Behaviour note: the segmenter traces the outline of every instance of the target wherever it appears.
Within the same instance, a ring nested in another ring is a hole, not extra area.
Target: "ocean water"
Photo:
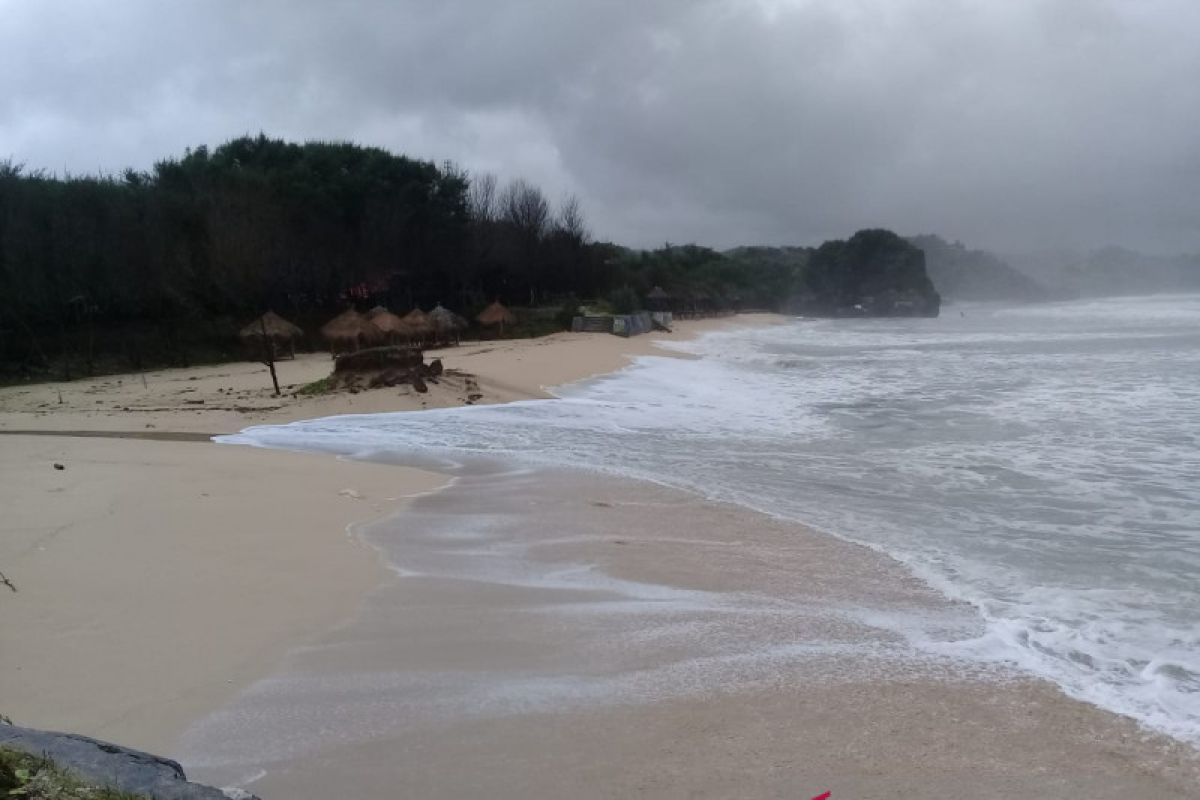
[[[402,414],[348,416],[249,429],[231,440],[264,446],[323,450],[365,457],[454,460],[468,454],[484,454],[553,465],[582,466],[676,486],[794,520],[883,551],[900,560],[941,592],[974,605],[985,623],[983,636],[913,641],[919,648],[964,660],[1008,664],[1055,681],[1070,695],[1133,717],[1158,730],[1200,745],[1200,296],[1160,296],[1012,307],[981,305],[949,306],[937,320],[797,320],[773,327],[727,331],[672,346],[697,358],[645,357],[617,374],[559,389],[560,399]]]

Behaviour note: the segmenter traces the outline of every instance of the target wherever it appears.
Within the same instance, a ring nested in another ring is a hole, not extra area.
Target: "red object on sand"
[[[813,800],[828,800],[831,796],[831,791],[827,791],[820,795],[811,799]]]

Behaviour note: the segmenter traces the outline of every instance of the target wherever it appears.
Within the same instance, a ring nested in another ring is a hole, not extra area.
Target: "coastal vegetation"
[[[853,239],[816,248],[743,248],[723,253],[696,245],[670,245],[646,252],[592,239],[579,200],[569,196],[554,204],[537,186],[519,179],[503,185],[492,175],[470,175],[453,164],[434,164],[371,147],[339,142],[289,142],[260,135],[237,138],[211,150],[202,146],[158,162],[149,170],[97,176],[55,175],[0,161],[0,379],[59,378],[241,357],[238,335],[247,323],[271,309],[311,335],[341,311],[382,306],[400,314],[444,304],[471,320],[496,299],[516,312],[505,336],[537,335],[564,328],[582,304],[618,312],[635,310],[654,291],[673,310],[698,313],[745,308],[836,313],[906,309],[911,300],[925,312],[934,309],[919,254],[893,234]],[[884,258],[878,271],[855,258]]]

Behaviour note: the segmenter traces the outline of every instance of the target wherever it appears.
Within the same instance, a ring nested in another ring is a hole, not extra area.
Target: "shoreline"
[[[585,380],[621,369],[638,356],[689,357],[658,347],[660,342],[683,341],[708,332],[737,327],[781,324],[787,317],[759,313],[678,322],[672,333],[658,332],[626,339],[608,334],[562,332],[539,338],[485,341],[426,351],[426,359],[441,358],[448,372],[423,395],[405,387],[371,389],[354,394],[341,392],[307,397],[293,395],[299,388],[329,375],[334,364],[327,353],[309,353],[276,363],[283,396],[273,397],[266,366],[255,362],[235,362],[197,367],[166,369],[140,374],[110,375],[61,383],[26,384],[0,387],[0,431],[22,431],[43,435],[59,432],[118,433],[131,437],[160,438],[192,434],[229,435],[248,427],[347,414],[412,411],[463,406],[473,393],[483,396],[473,404],[501,404],[518,400],[554,398],[547,389]]]
[[[1079,788],[1080,783],[1062,783],[1060,775],[1055,784],[1063,791],[1040,793],[1038,788],[1044,785],[1026,777],[1004,775],[1004,766],[1013,770],[1017,765],[1004,759],[1016,757],[1021,748],[1014,743],[1018,740],[1005,737],[1022,733],[1029,734],[1030,730],[1037,729],[1039,738],[1049,735],[1068,737],[1070,754],[1067,758],[1082,765],[1092,764],[1099,776],[1092,784],[1092,779],[1072,770],[1075,780],[1088,780],[1088,790],[1098,797],[1119,796],[1133,792],[1130,796],[1177,797],[1194,797],[1199,795],[1191,794],[1184,788],[1187,784],[1177,776],[1197,774],[1193,764],[1197,752],[1185,744],[1178,744],[1171,740],[1165,743],[1157,735],[1144,731],[1132,720],[1067,697],[1059,688],[1048,681],[1036,678],[1014,677],[1010,683],[1002,684],[977,681],[969,676],[948,674],[939,678],[919,677],[914,684],[912,676],[901,677],[898,683],[894,678],[882,679],[878,678],[859,685],[858,692],[865,692],[882,705],[891,709],[888,725],[908,726],[916,723],[932,725],[934,729],[926,732],[925,747],[931,747],[944,756],[947,750],[955,747],[956,743],[951,731],[943,730],[944,724],[939,721],[939,714],[951,715],[974,714],[979,718],[972,724],[975,731],[981,723],[995,728],[1019,722],[1015,730],[1004,732],[1000,739],[990,740],[986,746],[1008,748],[1005,753],[988,753],[986,748],[975,753],[976,758],[990,760],[991,770],[987,780],[988,791],[970,796],[986,797],[999,796],[1008,792],[1033,792],[1036,796],[1065,797],[1072,796],[1066,790]],[[281,668],[298,657],[305,658],[305,652],[324,652],[329,642],[353,635],[353,630],[360,620],[365,603],[369,604],[382,594],[387,594],[397,583],[415,577],[408,568],[397,565],[389,566],[385,552],[371,541],[371,531],[390,526],[416,525],[412,521],[424,506],[435,505],[449,497],[462,499],[463,493],[457,483],[458,479],[445,472],[437,470],[430,471],[388,463],[376,463],[338,458],[337,464],[356,464],[384,471],[407,470],[423,475],[430,483],[427,488],[416,491],[397,501],[388,499],[396,504],[384,510],[374,506],[374,512],[369,518],[350,525],[347,537],[359,546],[359,550],[372,550],[374,569],[371,585],[364,588],[360,585],[354,591],[355,602],[342,607],[341,615],[338,619],[322,623],[323,627],[313,624],[308,625],[306,637],[292,632],[289,646],[283,647],[278,641],[273,649],[274,658],[264,658],[256,662],[237,675],[233,683],[218,686],[200,702],[193,703],[184,714],[182,710],[177,719],[183,720],[188,713],[192,722],[208,719],[212,713],[227,713],[231,709],[236,709],[246,696],[254,696],[255,689],[263,684],[272,685],[271,681],[278,681]],[[923,776],[905,766],[907,759],[913,757],[902,748],[895,750],[895,744],[884,741],[876,741],[874,746],[881,748],[876,756],[863,752],[859,752],[859,761],[839,761],[839,757],[830,750],[833,745],[802,730],[798,730],[786,720],[774,718],[773,706],[780,705],[791,708],[795,714],[816,714],[827,721],[839,714],[874,714],[873,709],[863,706],[861,698],[845,696],[843,692],[833,691],[838,700],[829,707],[814,706],[814,699],[796,695],[793,691],[777,685],[774,691],[783,695],[753,690],[734,694],[752,708],[759,718],[748,718],[739,710],[740,704],[731,705],[725,701],[713,702],[684,698],[666,698],[662,700],[663,708],[677,710],[663,713],[675,720],[675,724],[691,724],[697,719],[705,719],[710,731],[719,730],[726,725],[725,717],[735,721],[728,723],[738,729],[736,734],[727,731],[722,735],[753,736],[750,732],[768,718],[774,720],[769,726],[774,732],[771,736],[771,742],[777,737],[792,737],[794,747],[798,750],[805,749],[825,754],[816,760],[818,764],[823,763],[826,770],[847,770],[862,769],[863,765],[875,758],[881,759],[878,766],[871,768],[880,776],[887,778],[886,769],[896,770],[900,780],[894,784],[908,787],[910,791],[935,791],[950,792],[945,796],[962,796],[955,791],[964,775],[955,771],[963,768],[962,764],[956,765],[949,763],[942,764],[942,769],[955,776],[953,780],[947,783],[932,782],[917,780]],[[748,515],[774,521],[774,525],[786,527],[795,531],[807,531],[807,536],[817,539],[827,539],[834,544],[820,545],[845,553],[851,553],[847,560],[862,564],[883,560],[889,562],[895,569],[903,572],[908,582],[921,582],[910,569],[890,555],[876,549],[830,533],[819,531],[742,506],[727,507],[724,503],[706,498],[700,492],[672,487],[656,482],[648,483],[659,488],[653,491],[628,487],[591,507],[584,509],[576,509],[576,513],[596,513],[596,509],[619,507],[640,492],[653,493],[660,490],[670,493],[685,494],[694,499],[696,505],[701,507],[699,519],[711,522],[727,514]],[[36,431],[40,434],[49,434],[40,438],[43,443],[66,441],[66,437],[83,434],[74,444],[102,446],[107,437],[119,437],[118,445],[142,448],[155,447],[196,448],[198,444],[185,442],[153,442],[135,441],[142,438],[152,439],[169,438],[175,435],[194,437],[200,435],[193,431],[173,431],[151,430],[146,432],[111,429],[104,429],[114,421],[106,416],[97,423],[98,430],[69,429]],[[582,741],[593,734],[586,734],[577,727],[585,719],[602,730],[608,730],[614,735],[625,735],[627,725],[637,729],[644,727],[651,730],[663,723],[653,714],[648,717],[640,711],[630,710],[622,706],[602,712],[591,710],[582,711],[575,715],[553,715],[554,726],[564,726],[562,730],[572,731],[574,736],[583,738],[575,741]],[[703,574],[699,566],[690,574],[678,567],[665,568],[676,558],[668,546],[670,541],[665,540],[658,543],[669,548],[655,556],[646,557],[639,561],[623,561],[619,569],[611,573],[614,578],[653,585],[675,585],[673,581],[685,585],[696,580],[697,576]],[[647,348],[647,352],[637,352],[630,354],[616,353],[613,347],[606,347],[601,355],[605,359],[605,368],[558,383],[540,382],[532,387],[527,382],[521,386],[507,385],[495,373],[480,382],[492,381],[486,385],[501,387],[500,391],[518,395],[523,392],[526,397],[512,396],[508,399],[531,399],[535,397],[556,397],[547,391],[547,386],[558,386],[592,379],[627,365],[632,357],[646,354],[687,357],[684,353],[677,354],[657,349],[653,342],[639,343]],[[524,748],[543,747],[549,752],[557,752],[559,758],[571,759],[572,755],[562,742],[547,741],[536,727],[536,714],[534,718],[504,721],[499,719],[491,736],[504,736],[508,724],[513,724],[520,733]],[[361,747],[335,748],[323,752],[322,760],[334,758],[355,764],[359,770],[368,771],[376,766],[379,761],[388,761],[387,748],[382,741],[378,746],[366,744]],[[549,344],[551,348],[561,350],[556,354],[541,353],[534,347],[546,347],[546,344],[534,344],[523,352],[509,353],[510,360],[505,368],[514,368],[524,362],[532,362],[534,366],[522,375],[536,373],[538,368],[544,368],[545,362],[557,358],[578,342],[561,340]],[[292,796],[297,790],[304,791],[317,776],[305,775],[302,771],[276,784],[277,777],[272,777],[263,784],[274,792],[275,796]],[[429,743],[424,745],[424,756],[436,762],[438,758],[453,758],[456,751],[460,758],[472,758],[480,755],[479,751],[462,750],[453,738],[448,739],[443,736],[436,736],[430,740],[440,742],[446,752],[440,756]],[[286,459],[312,459],[312,468],[304,468],[307,473],[328,471],[318,467],[316,463],[329,464],[328,453],[310,453],[304,454],[256,448],[243,448]],[[861,791],[863,796],[882,796],[872,792],[883,792],[885,787],[893,784],[861,776],[854,781],[844,782],[837,787],[844,791]],[[0,438],[0,442],[21,441],[34,438],[11,430],[16,417],[5,413],[2,393],[0,393],[0,433],[11,433]],[[1031,769],[1031,774],[1043,781],[1053,777],[1051,766],[1037,761],[1039,754],[1036,747],[1028,749],[1021,757],[1034,759]],[[692,773],[703,774],[710,766],[701,759],[686,766],[682,763],[676,764],[677,759],[670,762],[673,767],[678,766],[682,779],[687,779]],[[645,773],[644,778],[653,782],[649,775],[659,765],[655,763],[643,764],[629,752],[622,752],[621,757],[630,759]],[[852,749],[864,745],[857,734],[848,741],[844,741],[840,738],[845,731],[837,727],[838,735],[832,738],[834,742],[841,742],[841,747]],[[462,355],[481,360],[491,353],[490,343],[485,343]],[[642,481],[605,475],[598,483],[608,487]],[[436,794],[446,788],[432,776],[424,776],[430,782],[423,784],[419,780],[413,785],[424,785],[430,794]],[[1021,723],[1019,714],[1033,712],[1021,711],[1022,704],[1035,704],[1038,709],[1038,719],[1031,718]],[[931,709],[937,709],[937,713],[912,707],[905,695],[912,694]],[[161,739],[175,739],[175,735],[184,729],[176,725],[169,737],[162,726],[154,735]],[[701,752],[712,744],[709,738],[705,737],[692,742],[692,746]],[[514,785],[512,795],[528,791],[529,787],[522,785],[518,776],[511,776],[511,780],[518,781]],[[708,580],[716,580],[717,584],[709,588],[715,591],[729,591],[728,586],[721,587],[720,581],[728,578],[709,575]],[[243,461],[243,457],[234,455],[239,451],[233,448],[211,448],[217,450],[228,450],[231,463]],[[742,779],[761,789],[768,788],[760,783],[755,783],[755,776],[747,774],[742,770]],[[743,791],[739,794],[737,785],[730,785],[730,796],[763,796]],[[579,796],[589,796],[586,784],[581,783],[570,787],[579,791]],[[472,729],[458,731],[462,737],[485,737]],[[585,359],[578,359],[570,365],[577,373],[582,366],[592,366],[594,362],[584,365]],[[171,747],[145,744],[148,749],[156,749],[161,752],[173,752]],[[342,409],[341,413],[369,413],[367,408],[355,408]],[[756,562],[761,569],[770,566],[770,559],[765,558]],[[646,740],[643,744],[647,752],[653,752],[656,744]],[[731,544],[739,544],[739,549],[744,542],[728,542],[723,544],[712,543],[713,547],[727,547]],[[845,600],[852,604],[862,599],[853,593]],[[829,589],[830,583],[808,576],[817,581],[816,585]],[[568,543],[562,545],[568,553],[571,547],[578,547],[580,542]],[[938,593],[939,600],[946,605],[953,605],[953,602]],[[348,670],[361,669],[363,665],[351,666],[348,661],[343,667]],[[481,603],[481,595],[471,595],[471,603]],[[588,544],[584,552],[591,554],[597,543]],[[0,655],[0,677],[5,673],[5,665]],[[120,725],[110,725],[102,729],[120,731]],[[720,761],[732,771],[737,772],[739,767]],[[0,696],[12,696],[6,687],[0,690]],[[1134,774],[1127,777],[1122,774],[1121,769],[1133,770]],[[694,538],[695,530],[687,530],[686,540]],[[16,719],[20,723],[36,724],[36,720]],[[499,739],[493,738],[493,744],[505,750]],[[483,729],[492,729],[493,723],[482,722]],[[662,758],[674,759],[676,754],[660,754]],[[0,599],[0,618],[4,612],[4,600]],[[354,501],[358,499],[338,496],[338,500]],[[368,491],[367,498],[373,502],[376,495]],[[409,601],[419,603],[419,596],[413,595]],[[436,644],[439,639],[417,639]],[[773,782],[770,787],[773,792],[781,788]],[[274,424],[277,420],[264,420],[261,424]],[[652,795],[670,793],[649,791],[644,793]],[[110,739],[118,737],[95,731],[96,735],[108,735]],[[751,751],[743,753],[743,758],[751,758]],[[17,718],[11,711],[1,708],[0,710]],[[391,742],[395,744],[406,739],[401,737]],[[1061,748],[1053,751],[1061,755],[1065,752]],[[444,796],[468,796],[470,792],[461,795],[449,794]],[[360,796],[387,796],[368,793]],[[339,787],[335,783],[329,785],[330,790]],[[1102,759],[1094,762],[1087,760],[1093,757]],[[784,758],[785,754],[781,751],[776,757]],[[381,783],[376,787],[381,791],[385,784]],[[245,773],[234,777],[246,779]],[[356,396],[353,400],[362,401],[362,396]],[[616,344],[623,344],[628,340],[618,340]],[[362,548],[361,544],[370,544],[370,548]],[[559,500],[546,500],[552,505]],[[929,592],[937,592],[931,587],[926,587]],[[184,724],[190,731],[195,726]],[[660,535],[661,531],[652,531],[653,535]],[[428,637],[429,632],[422,632],[421,636]],[[717,536],[719,532],[714,531],[709,536]],[[632,769],[631,774],[637,774],[637,769]],[[824,738],[830,738],[826,729]],[[134,744],[143,744],[138,741],[129,741]],[[203,775],[207,768],[196,774]],[[457,646],[467,646],[464,641]],[[953,698],[947,700],[943,693]],[[571,563],[572,559],[567,557],[566,562]],[[972,607],[971,614],[978,613]],[[979,739],[980,747],[985,740]],[[326,490],[331,485],[326,481]],[[369,781],[362,786],[370,786]],[[415,747],[416,743],[406,745]],[[262,564],[269,563],[267,558]],[[105,437],[98,440],[93,437]],[[115,415],[118,420],[122,415]],[[1146,794],[1147,789],[1153,793]],[[360,405],[371,405],[367,402]],[[570,737],[563,741],[571,741]],[[502,792],[499,796],[507,796]]]
[[[951,603],[894,560],[858,545],[733,504],[702,501],[690,492],[578,470],[511,469],[499,458],[483,473],[467,462],[457,483],[421,499],[402,516],[368,525],[365,534],[388,554],[400,577],[375,593],[355,621],[290,655],[282,667],[187,733],[184,757],[191,773],[218,784],[261,773],[250,787],[266,796],[384,796],[400,782],[420,797],[685,796],[690,791],[733,797],[800,796],[808,788],[868,798],[907,793],[954,797],[1192,797],[1197,768],[1192,748],[1142,730],[1134,721],[1067,697],[1048,681],[931,656],[906,643],[906,624],[939,629],[979,623],[973,608]]]

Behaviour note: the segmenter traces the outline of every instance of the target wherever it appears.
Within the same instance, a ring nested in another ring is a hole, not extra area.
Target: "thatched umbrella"
[[[329,344],[332,353],[343,352],[353,352],[363,347],[380,343],[385,339],[384,335],[377,326],[353,309],[349,309],[323,325],[320,331]]]
[[[260,317],[242,328],[238,334],[243,343],[249,347],[265,350],[265,341],[269,340],[278,353],[287,350],[293,358],[295,353],[295,340],[304,336],[304,330],[269,310]]]
[[[498,324],[500,333],[503,336],[504,325],[512,325],[516,323],[516,318],[514,314],[497,300],[479,314],[476,318],[480,325],[489,327]]]
[[[438,339],[442,341],[449,341],[452,337],[457,343],[459,333],[468,327],[467,321],[457,314],[445,308],[439,303],[428,315],[429,320],[433,325]]]
[[[426,314],[418,308],[413,309],[401,319],[411,329],[414,340],[426,340],[432,338],[436,333],[436,329],[433,323]]]
[[[406,321],[381,306],[377,306],[366,313],[366,318],[382,332],[387,339],[393,343],[397,340],[410,341],[415,338],[413,326],[409,325]]]

